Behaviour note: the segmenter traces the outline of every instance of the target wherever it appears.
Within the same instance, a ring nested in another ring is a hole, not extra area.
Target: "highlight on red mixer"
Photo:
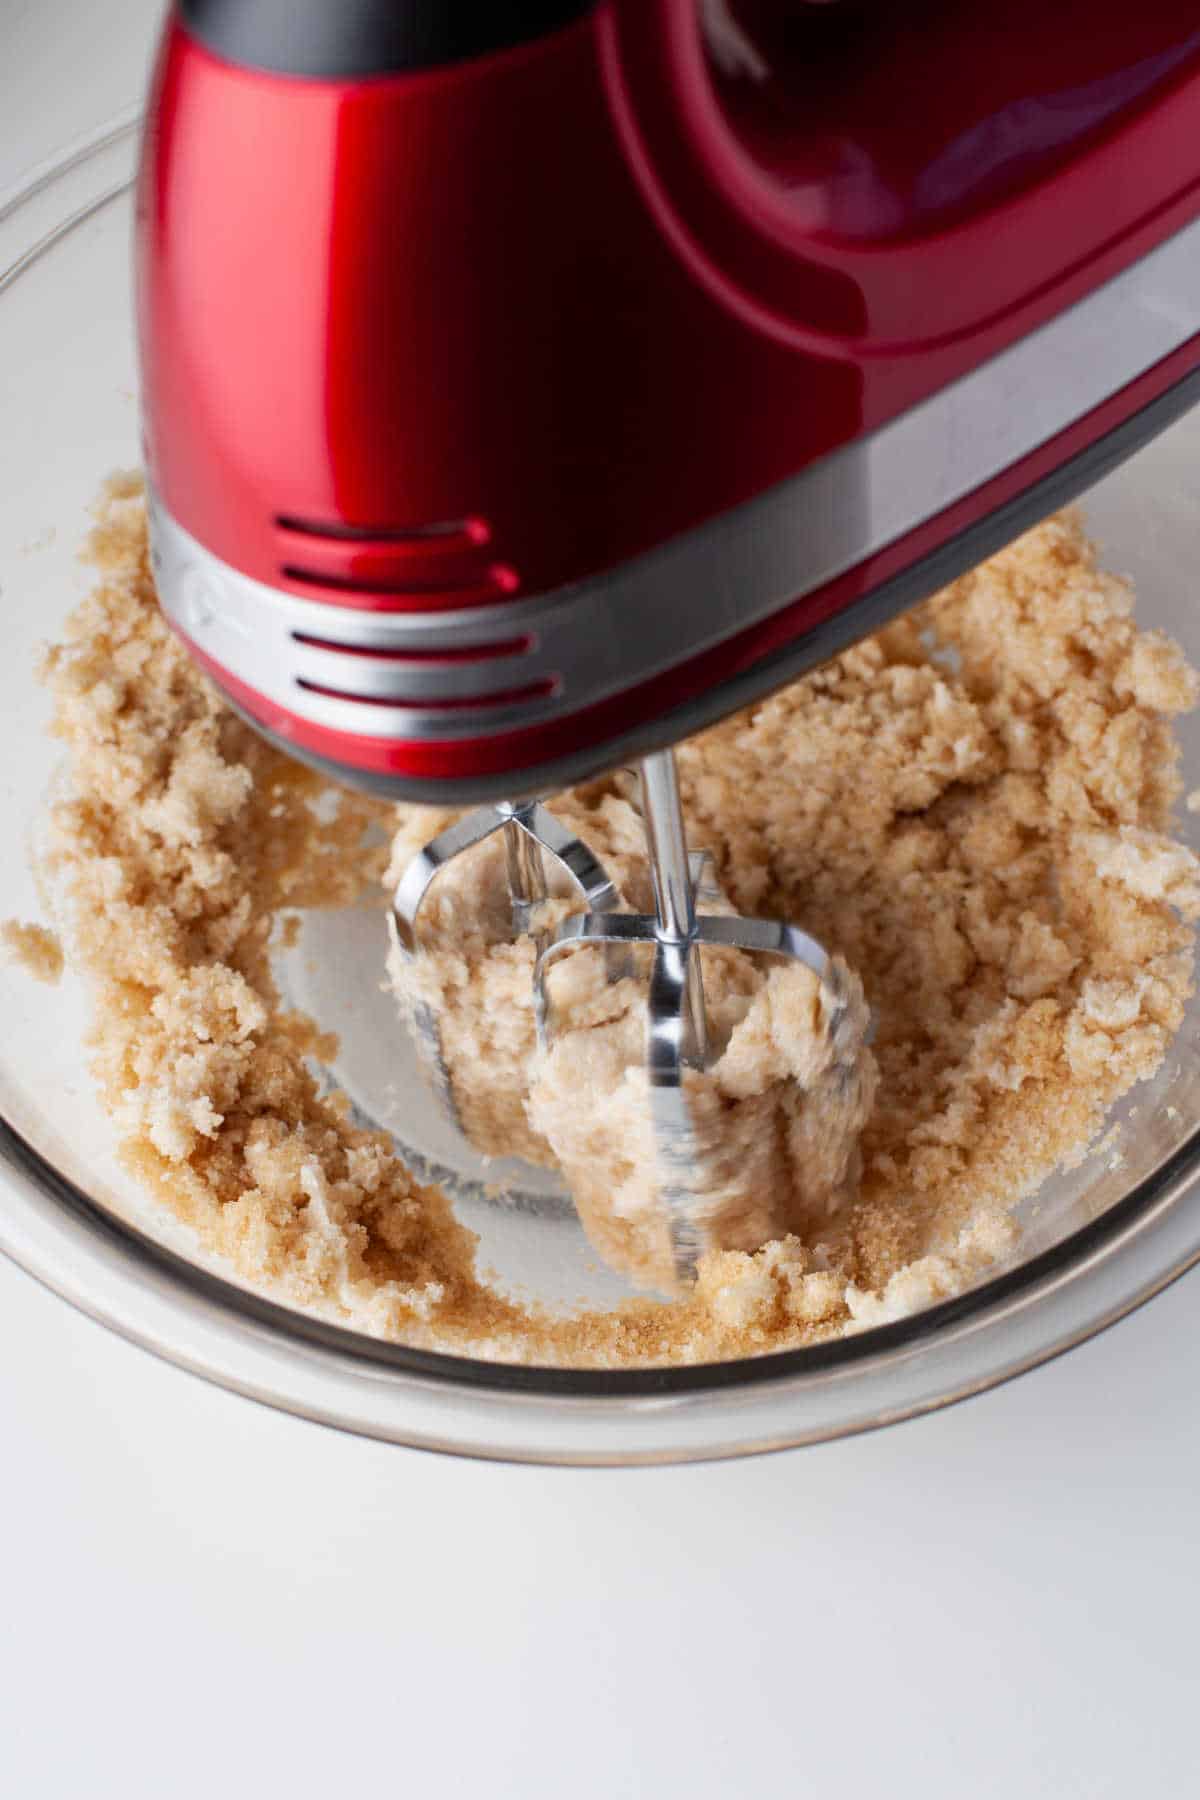
[[[664,746],[794,677],[1012,537],[1168,423],[1200,390],[1200,29],[1193,0],[1017,0],[1001,9],[937,0],[365,0],[351,9],[320,0],[177,0],[158,59],[140,181],[138,275],[145,440],[158,583],[172,621],[237,706],[295,753],[399,797],[458,802],[531,794]]]

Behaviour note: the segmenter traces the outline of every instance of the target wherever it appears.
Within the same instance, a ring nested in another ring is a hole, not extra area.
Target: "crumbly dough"
[[[321,1097],[305,1057],[331,1054],[315,1023],[282,1010],[270,974],[271,941],[300,907],[345,904],[379,881],[383,863],[366,830],[396,819],[381,803],[339,793],[263,744],[232,715],[168,633],[155,603],[138,482],[110,483],[90,545],[98,581],[46,662],[69,762],[70,794],[55,807],[56,863],[68,905],[71,952],[94,983],[96,1072],[134,1169],[250,1282],[379,1334],[497,1357],[606,1366],[742,1355],[841,1334],[960,1291],[1013,1246],[1012,1207],[1097,1136],[1111,1101],[1158,1068],[1191,989],[1192,924],[1200,910],[1197,860],[1170,835],[1179,757],[1170,718],[1196,703],[1198,681],[1167,638],[1135,630],[1128,587],[1100,570],[1073,514],[1052,520],[918,610],[781,694],[680,748],[681,779],[692,841],[713,851],[721,886],[736,910],[792,917],[858,971],[876,1021],[877,1096],[862,1131],[859,1187],[818,1230],[706,1255],[688,1296],[558,1319],[499,1295],[475,1273],[473,1240],[440,1194],[417,1186],[384,1136],[355,1128],[338,1096]],[[616,816],[629,796],[616,780],[557,801],[584,825]],[[484,1027],[497,1049],[514,1026],[494,957]],[[513,995],[525,992],[520,944],[506,966]],[[404,814],[401,830],[417,838],[438,821]]]
[[[40,924],[10,920],[0,924],[0,942],[9,958],[17,963],[36,979],[47,985],[55,985],[60,981],[64,966],[64,957],[61,943],[56,933]]]
[[[558,963],[549,982],[554,1029],[548,1050],[538,1048],[532,1000],[533,942],[527,935],[513,943],[503,847],[494,839],[447,866],[422,907],[423,955],[411,963],[396,949],[388,962],[393,988],[406,1014],[422,1003],[436,1021],[441,1053],[460,1120],[476,1146],[487,1154],[518,1154],[563,1171],[587,1233],[608,1262],[640,1285],[668,1293],[676,1287],[675,1259],[663,1197],[645,1063],[647,954],[636,950],[630,974],[614,981],[599,948],[580,948]],[[830,1218],[854,1197],[859,1170],[858,1141],[874,1097],[875,1064],[865,1043],[871,1018],[858,977],[839,959],[826,985],[802,964],[780,964],[724,950],[703,953],[702,966],[711,1058],[705,1072],[685,1071],[684,1090],[693,1150],[687,1162],[702,1187],[687,1209],[689,1235],[704,1248],[755,1250],[793,1232],[815,1249]],[[632,780],[623,775],[560,798],[554,812],[599,855],[630,911],[653,912],[643,826]],[[397,830],[387,880],[396,882],[433,820],[416,812]],[[579,903],[561,898],[547,904],[540,926]],[[714,889],[699,910],[729,913],[729,902]]]

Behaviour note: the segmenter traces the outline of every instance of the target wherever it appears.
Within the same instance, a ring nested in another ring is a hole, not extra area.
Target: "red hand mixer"
[[[834,981],[823,950],[790,926],[698,916],[669,745],[814,666],[979,560],[1095,479],[1200,396],[1200,31],[1193,0],[1018,0],[1002,10],[933,0],[365,0],[175,0],[154,80],[139,193],[138,297],[153,559],[163,606],[192,653],[249,720],[290,751],[349,781],[404,799],[485,804],[428,847],[400,882],[396,926],[413,954],[419,905],[446,860],[497,829],[506,834],[515,931],[529,929],[550,855],[581,888],[587,908],[541,942],[536,987],[558,951],[584,941],[653,942],[647,1060],[679,1266],[693,1260],[704,1182],[691,1163],[681,1069],[707,1055],[697,945],[713,941],[800,958]],[[626,914],[597,860],[532,796],[633,759],[641,760],[656,916]],[[454,1103],[428,1016],[424,1045],[445,1101]]]

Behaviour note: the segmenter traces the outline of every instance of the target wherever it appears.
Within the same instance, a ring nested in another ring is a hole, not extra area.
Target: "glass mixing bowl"
[[[1098,1153],[1047,1183],[1030,1206],[1019,1258],[958,1299],[841,1342],[739,1362],[614,1373],[504,1365],[389,1345],[290,1310],[242,1287],[124,1173],[86,1068],[86,992],[70,972],[55,990],[36,985],[20,968],[0,965],[0,1246],[29,1271],[92,1316],[174,1362],[257,1399],[366,1435],[467,1454],[569,1463],[651,1462],[729,1455],[818,1441],[926,1411],[1000,1382],[1082,1341],[1147,1299],[1200,1258],[1200,1003],[1195,1002],[1161,1072],[1119,1108],[1121,1157]],[[45,916],[31,861],[59,754],[46,734],[49,700],[32,675],[38,651],[84,589],[75,553],[102,475],[139,460],[128,254],[136,125],[128,119],[59,159],[0,203],[0,836],[0,919]],[[379,982],[383,914],[368,909],[314,917],[282,974],[295,999],[343,1039],[334,1075],[362,1112],[393,1130],[419,1161],[450,1183],[490,1265],[548,1303],[579,1296],[599,1304],[626,1291],[596,1264],[554,1183],[527,1177],[500,1206],[484,1193],[481,1166],[434,1113]],[[1086,509],[1109,566],[1136,579],[1142,621],[1167,627],[1200,662],[1200,608],[1193,603],[1200,413],[1184,420],[1093,491]],[[1200,717],[1182,725],[1189,785],[1200,785]],[[1200,820],[1189,814],[1184,828],[1200,843]]]

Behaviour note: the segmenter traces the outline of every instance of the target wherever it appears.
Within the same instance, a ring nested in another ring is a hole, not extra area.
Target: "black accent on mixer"
[[[450,64],[523,44],[563,27],[593,9],[597,0],[335,0],[179,0],[180,17],[196,38],[223,59],[245,67],[312,78],[345,79],[392,74]]]

